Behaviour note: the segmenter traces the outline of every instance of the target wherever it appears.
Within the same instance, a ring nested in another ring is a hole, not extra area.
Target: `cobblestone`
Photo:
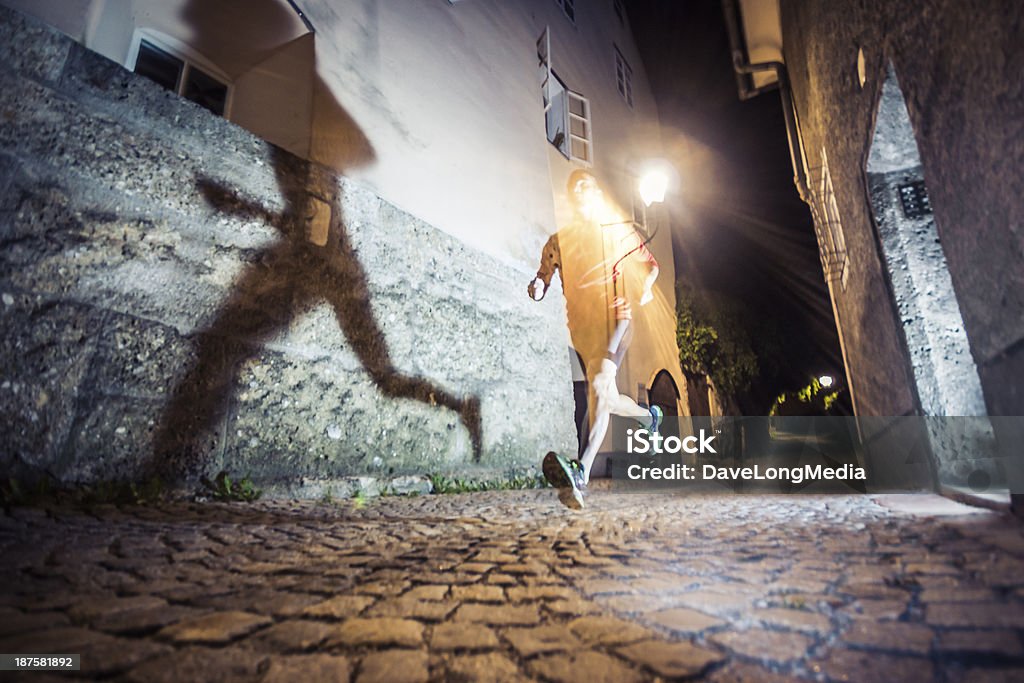
[[[348,660],[344,657],[332,655],[317,654],[276,657],[270,661],[266,674],[260,683],[294,683],[298,681],[346,681],[350,679],[351,666]]]
[[[633,662],[646,666],[661,675],[669,677],[694,676],[707,669],[710,664],[720,661],[725,658],[721,653],[686,642],[643,641],[617,649],[619,653]]]
[[[243,612],[234,611],[230,612],[220,612],[182,621],[166,627],[158,633],[158,637],[178,643],[206,643],[211,644],[226,643],[245,635],[272,622],[269,618]]]
[[[504,637],[521,656],[528,657],[542,652],[573,651],[578,650],[579,642],[569,630],[560,625],[551,625],[531,628],[523,628],[509,629],[504,632]]]
[[[407,681],[646,681],[701,677],[717,681],[836,680],[1014,680],[1024,666],[1024,537],[1020,523],[994,512],[951,517],[914,516],[866,497],[617,495],[596,485],[583,515],[563,509],[549,490],[377,499],[360,508],[270,500],[247,505],[174,503],[156,507],[15,509],[0,518],[0,652],[82,653],[84,678],[136,681],[263,681],[306,680]]]
[[[471,681],[475,683],[511,683],[529,680],[518,668],[515,663],[504,655],[493,652],[488,654],[463,656],[454,661],[449,668],[447,680],[456,681]]]
[[[338,644],[348,646],[370,645],[372,646],[393,645],[413,647],[418,645],[422,642],[423,625],[416,621],[408,619],[384,618],[354,618],[346,621],[334,633],[327,645]]]
[[[395,650],[391,651],[386,650],[369,654],[364,658],[359,675],[356,679],[357,683],[426,683],[429,679],[428,655],[424,652]]]
[[[810,638],[801,634],[779,632],[762,629],[754,629],[747,631],[730,631],[712,636],[709,640],[713,643],[721,646],[734,653],[748,658],[761,660],[771,663],[784,663],[801,658],[810,650],[814,641]]]

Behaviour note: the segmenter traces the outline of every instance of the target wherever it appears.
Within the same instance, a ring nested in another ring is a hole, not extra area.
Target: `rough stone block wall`
[[[901,415],[921,409],[910,370],[910,355],[881,258],[880,237],[869,203],[870,190],[865,170],[888,66],[891,62],[904,97],[919,154],[937,231],[983,391],[986,410],[990,416],[1024,416],[1024,390],[1019,380],[1024,366],[1024,225],[1024,176],[1019,172],[1024,162],[1024,48],[1020,38],[1024,5],[1012,0],[925,0],[913,3],[866,0],[858,3],[781,1],[785,54],[809,160],[813,166],[825,145],[850,257],[849,287],[837,297],[838,321],[844,340],[858,412],[863,415]],[[1023,429],[1020,419],[990,421],[1001,451],[1001,468],[1013,493],[1024,493]],[[961,461],[939,463],[940,478],[972,474],[985,448],[956,446]],[[864,52],[867,80],[861,88],[857,67],[858,49]]]
[[[313,495],[346,478],[456,472],[486,476],[535,465],[547,449],[574,449],[573,403],[564,310],[557,299],[538,305],[524,293],[530,272],[485,256],[326,169],[298,159],[8,9],[0,8],[0,467],[15,476],[43,470],[64,481],[123,479],[155,474],[188,482],[224,469],[272,489]]]
[[[1024,23],[1024,5],[1010,0],[926,0],[912,4],[881,1],[813,3],[784,0],[781,4],[786,58],[810,163],[813,167],[825,145],[851,260],[850,280],[837,305],[861,414],[896,415],[915,409],[906,351],[879,255],[878,239],[869,207],[865,167],[887,64],[891,62],[899,79],[919,150],[934,216],[990,415],[1024,415],[1024,394],[1015,378],[1024,360],[1024,235],[1019,228],[1024,222],[1024,175],[1024,99],[1022,95],[1024,56],[1019,30]],[[862,89],[857,76],[857,49],[863,49],[868,80]]]

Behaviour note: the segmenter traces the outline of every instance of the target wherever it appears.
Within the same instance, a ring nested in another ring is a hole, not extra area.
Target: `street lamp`
[[[636,191],[643,203],[643,212],[641,216],[636,216],[636,204],[634,203],[632,220],[617,221],[601,223],[602,227],[632,224],[646,230],[647,222],[647,210],[652,204],[664,202],[667,190],[672,181],[669,174],[671,170],[665,163],[658,160],[647,162],[648,170],[637,180]]]
[[[651,170],[642,177],[639,183],[639,194],[646,207],[650,207],[653,202],[663,202],[669,182],[668,175],[659,170]]]
[[[834,382],[834,378],[829,375],[821,375],[818,379],[820,385],[825,388],[828,388],[832,386]]]

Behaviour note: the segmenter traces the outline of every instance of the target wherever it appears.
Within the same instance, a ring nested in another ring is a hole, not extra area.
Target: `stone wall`
[[[813,166],[825,145],[851,257],[851,274],[847,289],[838,296],[839,322],[848,353],[854,391],[861,414],[893,415],[916,410],[907,352],[880,255],[879,240],[870,210],[865,169],[887,67],[890,61],[899,80],[916,140],[938,232],[990,415],[1024,415],[1024,392],[1015,380],[1024,364],[1024,205],[1024,178],[1019,171],[1024,164],[1024,49],[1019,38],[1024,22],[1024,5],[1010,0],[926,0],[916,3],[864,2],[806,3],[782,0],[785,52],[809,161]],[[858,79],[857,50],[864,51],[867,81],[862,88]]]
[[[275,490],[311,494],[345,478],[455,472],[483,477],[536,464],[547,449],[574,449],[573,405],[563,304],[558,297],[537,305],[524,292],[532,271],[500,263],[387,203],[349,180],[290,155],[12,11],[0,8],[0,432],[2,469],[19,477],[43,470],[66,482],[142,477],[151,473],[188,482],[224,469]]]
[[[896,75],[920,157],[920,174],[926,182],[936,230],[983,393],[985,411],[992,416],[1024,416],[1024,299],[1024,178],[1019,171],[1024,164],[1024,47],[1019,38],[1024,24],[1024,5],[1010,0],[925,0],[913,4],[868,0],[858,2],[810,3],[783,0],[781,7],[786,59],[809,163],[813,168],[825,147],[850,259],[848,286],[836,295],[837,321],[844,343],[855,406],[860,415],[895,415],[920,413],[931,389],[917,386],[913,377],[914,356],[908,346],[920,343],[904,334],[904,316],[912,313],[897,308],[898,293],[883,258],[885,239],[871,210],[872,187],[866,169],[875,131],[890,125],[878,111],[890,67]],[[1016,494],[1024,493],[1024,420],[992,418],[991,424],[1001,456],[987,460],[986,447],[950,445],[949,439],[929,428],[940,484],[969,485],[998,476]],[[950,356],[941,339],[913,352]],[[858,72],[858,50],[863,50],[866,81],[861,84]],[[989,427],[981,426],[979,443],[989,444]],[[893,261],[888,269],[906,266]]]

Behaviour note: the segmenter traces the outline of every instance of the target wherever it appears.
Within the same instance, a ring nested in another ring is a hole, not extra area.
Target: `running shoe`
[[[660,428],[664,420],[664,411],[659,405],[652,405],[649,409],[651,416],[651,425],[649,430],[652,434],[660,432]]]
[[[559,499],[565,505],[573,509],[582,509],[584,505],[584,493],[586,486],[583,465],[579,460],[570,460],[554,452],[549,452],[544,458],[542,465],[542,471],[546,479],[551,485],[559,490]]]

